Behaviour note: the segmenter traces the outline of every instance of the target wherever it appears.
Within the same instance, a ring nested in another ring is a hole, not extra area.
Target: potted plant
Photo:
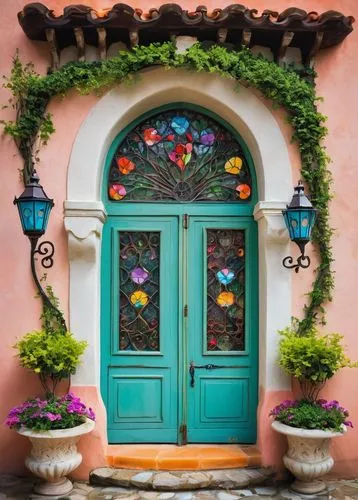
[[[279,332],[281,336],[279,347],[279,363],[285,372],[298,380],[303,398],[296,400],[286,400],[274,408],[270,413],[274,420],[272,426],[274,430],[287,436],[288,442],[288,449],[283,458],[284,464],[294,475],[296,479],[292,485],[292,489],[303,494],[312,494],[322,492],[325,488],[325,483],[318,479],[332,469],[334,462],[329,451],[331,438],[342,436],[352,424],[349,418],[349,412],[336,401],[327,401],[319,398],[319,394],[325,383],[340,369],[346,367],[358,367],[357,363],[353,362],[346,356],[344,347],[342,343],[343,336],[336,333],[322,334],[314,326],[302,336],[295,321],[291,327]]]
[[[22,404],[13,408],[9,413],[6,423],[9,427],[17,429],[19,434],[28,437],[32,444],[32,450],[24,463],[31,472],[46,480],[34,486],[36,493],[47,495],[63,495],[69,493],[72,489],[72,483],[66,476],[80,465],[83,456],[77,451],[76,445],[81,436],[92,431],[94,427],[95,415],[91,408],[87,408],[72,392],[60,397],[50,394],[47,400],[38,398],[26,401]]]
[[[80,437],[93,430],[95,417],[93,410],[89,408],[73,394],[69,392],[61,397],[55,393],[59,382],[63,379],[70,379],[71,375],[75,373],[87,344],[85,341],[79,341],[74,338],[72,333],[64,330],[63,325],[50,309],[45,308],[42,317],[42,329],[28,333],[15,344],[20,365],[31,370],[39,376],[45,394],[42,398],[29,399],[11,410],[5,423],[11,428],[17,429],[18,433],[29,438],[32,444],[30,455],[26,459],[26,466],[36,475],[44,479],[45,483],[40,483],[35,486],[36,493],[48,495],[63,495],[72,490],[72,483],[65,476],[79,466],[83,458],[77,450],[76,444]],[[57,300],[54,296],[51,287],[46,287],[53,301],[57,304]]]

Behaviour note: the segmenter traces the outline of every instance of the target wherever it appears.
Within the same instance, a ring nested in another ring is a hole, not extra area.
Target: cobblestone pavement
[[[42,500],[47,499],[60,500],[115,500],[119,499],[134,500],[235,500],[243,497],[249,500],[341,500],[358,499],[358,480],[327,481],[327,492],[319,496],[299,495],[289,490],[287,486],[260,486],[237,490],[210,490],[171,492],[157,491],[143,491],[118,487],[101,487],[93,486],[83,482],[75,482],[73,491],[64,497],[43,497],[32,493],[34,480],[27,478],[21,478],[11,475],[0,475],[0,500]]]

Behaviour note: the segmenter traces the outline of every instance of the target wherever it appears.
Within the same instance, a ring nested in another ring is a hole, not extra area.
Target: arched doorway
[[[206,109],[184,103],[174,103],[150,111],[135,120],[117,136],[109,150],[104,174],[102,197],[109,216],[102,232],[101,389],[107,412],[109,442],[133,443],[138,442],[233,442],[250,443],[256,441],[256,429],[258,350],[257,231],[253,216],[257,196],[255,169],[248,149],[236,131],[219,117]]]

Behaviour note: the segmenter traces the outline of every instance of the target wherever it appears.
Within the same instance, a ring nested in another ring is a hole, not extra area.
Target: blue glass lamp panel
[[[48,222],[49,215],[51,208],[51,204],[46,201],[37,201],[34,203],[35,223],[35,230],[40,232],[43,233],[46,231]]]
[[[311,239],[311,234],[316,218],[316,210],[307,210],[301,212],[301,224],[302,238],[309,240]]]
[[[283,213],[286,226],[289,232],[290,238],[293,241],[310,241],[311,232],[316,216],[316,212],[312,210],[287,210]]]
[[[41,235],[46,231],[50,210],[51,212],[51,205],[48,201],[26,200],[19,200],[17,204],[23,231],[26,234],[34,234]]]

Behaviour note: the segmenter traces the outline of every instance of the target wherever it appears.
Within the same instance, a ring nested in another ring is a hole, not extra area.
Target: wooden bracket
[[[250,29],[244,29],[242,32],[242,37],[241,42],[242,46],[249,48],[251,39],[252,33]]]
[[[83,29],[79,27],[75,27],[74,30],[75,38],[76,38],[78,61],[85,61],[85,43],[84,38]]]
[[[227,38],[228,33],[228,29],[226,28],[219,28],[217,32],[217,42],[220,43],[225,43]]]
[[[279,48],[275,56],[276,61],[280,64],[285,56],[287,51],[287,49],[291,43],[294,37],[294,32],[290,31],[285,31],[281,39],[281,43]]]
[[[54,70],[58,69],[60,62],[59,54],[59,50],[57,44],[56,34],[54,28],[47,28],[45,31],[47,42],[49,43],[52,62],[51,60],[51,68]]]
[[[307,64],[311,67],[313,66],[314,60],[320,48],[323,39],[324,33],[322,32],[317,32],[315,38],[314,42],[307,58]]]
[[[97,27],[98,41],[99,58],[102,60],[106,59],[107,48],[106,45],[106,35],[107,37],[106,29],[103,27],[99,27],[98,29]]]
[[[138,30],[133,30],[133,29],[129,31],[129,35],[131,47],[138,46],[139,42],[139,37]]]

